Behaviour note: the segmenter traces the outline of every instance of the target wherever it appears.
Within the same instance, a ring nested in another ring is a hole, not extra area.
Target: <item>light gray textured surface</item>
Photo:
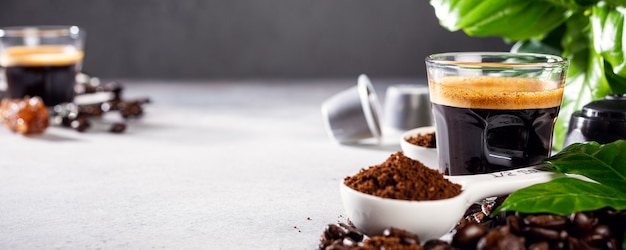
[[[425,77],[424,57],[431,53],[455,51],[505,51],[510,48],[498,38],[468,38],[464,33],[452,33],[439,26],[428,0],[397,0],[391,1],[369,0],[196,0],[171,1],[163,0],[150,1],[64,0],[3,0],[0,4],[0,25],[74,24],[84,27],[88,33],[85,63],[85,70],[101,77],[157,79],[302,78],[352,77],[365,71],[373,77]]]
[[[357,173],[362,168],[381,163],[392,153],[400,149],[395,138],[388,138],[383,145],[341,146],[332,142],[325,133],[320,113],[321,103],[330,96],[357,83],[351,80],[280,82],[257,81],[237,82],[139,82],[123,81],[127,87],[125,97],[149,96],[154,102],[146,106],[146,116],[130,124],[126,134],[117,135],[102,131],[107,127],[96,127],[83,134],[67,129],[52,126],[41,136],[27,137],[12,133],[4,126],[0,127],[1,148],[0,159],[0,249],[314,249],[326,224],[345,221],[337,184],[343,177]],[[384,91],[384,85],[398,82],[373,79],[378,92]],[[116,115],[112,114],[105,121],[116,120]]]

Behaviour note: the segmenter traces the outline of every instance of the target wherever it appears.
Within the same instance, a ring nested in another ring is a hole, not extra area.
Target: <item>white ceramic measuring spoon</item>
[[[476,175],[454,176],[446,177],[451,181],[462,185],[462,193],[455,197],[441,200],[425,201],[412,201],[383,198],[359,192],[348,187],[341,181],[340,190],[345,210],[350,221],[359,229],[370,235],[380,235],[384,229],[391,227],[399,228],[417,234],[422,242],[432,239],[440,238],[451,230],[462,217],[467,209],[474,203],[489,197],[509,194],[519,189],[535,184],[546,182],[563,175],[552,170],[551,166],[543,165],[529,167],[494,173]]]

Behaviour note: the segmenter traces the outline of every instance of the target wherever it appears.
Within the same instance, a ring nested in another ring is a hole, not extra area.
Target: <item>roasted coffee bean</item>
[[[564,241],[560,241],[553,243],[550,248],[556,250],[566,250],[568,245],[568,242]]]
[[[340,239],[341,240],[347,235],[346,230],[336,224],[328,224],[324,231],[322,235],[322,237],[326,240],[332,241]]]
[[[584,235],[589,232],[593,230],[597,225],[598,224],[598,220],[596,216],[592,213],[588,212],[577,212],[570,215],[569,219],[572,225],[577,231],[578,235]]]
[[[126,129],[126,124],[122,123],[113,123],[110,127],[109,131],[113,133],[123,133]]]
[[[626,210],[617,211],[611,208],[605,208],[603,209],[602,209],[597,213],[601,220],[602,220],[607,224],[611,225],[612,226],[616,226],[626,224]]]
[[[456,247],[463,248],[472,248],[476,246],[476,244],[480,239],[483,236],[487,233],[487,229],[484,225],[476,223],[469,223],[459,228],[458,228],[452,238],[452,245]]]
[[[619,223],[626,224],[626,210],[622,210],[620,211],[616,211],[615,218],[616,218],[616,222]]]
[[[598,245],[609,240],[611,236],[611,232],[610,228],[606,225],[597,225],[591,233],[583,237],[583,240],[593,245]]]
[[[343,240],[335,240],[328,245],[320,248],[320,249],[331,250],[348,250],[351,248],[348,246],[344,246],[343,244]]]
[[[525,242],[524,238],[516,236],[507,232],[503,232],[500,230],[492,230],[479,240],[477,243],[476,249],[482,250],[491,249],[508,249],[506,250],[526,249]]]
[[[528,247],[528,250],[550,250],[550,246],[548,242],[546,241],[541,241],[533,243]]]
[[[523,229],[525,230],[522,231],[527,235],[539,240],[546,240],[554,242],[555,241],[561,240],[561,235],[560,231],[545,228],[537,227],[531,227]]]
[[[123,117],[128,119],[129,118],[135,118],[140,116],[143,114],[143,110],[140,103],[137,101],[132,101],[128,102],[120,102],[119,105],[119,109],[122,116]]]
[[[388,228],[383,231],[383,236],[388,237],[396,237],[400,239],[400,243],[406,245],[419,244],[420,242],[418,235],[410,233],[410,232],[404,230],[393,228]]]
[[[433,239],[428,241],[421,247],[425,250],[454,250],[455,248],[451,246],[448,242],[441,240],[437,239]]]
[[[517,216],[513,215],[508,215],[506,221],[506,225],[508,225],[510,230],[514,233],[519,234],[521,233],[521,229],[519,224],[519,220]]]
[[[569,237],[566,242],[567,242],[567,248],[570,249],[586,249],[584,250],[590,249],[594,249],[593,247],[589,245],[585,242],[580,240],[580,239],[573,237]]]
[[[113,100],[121,100],[121,93],[123,89],[123,85],[118,82],[109,82],[96,89],[99,91],[110,92],[114,94]]]
[[[622,246],[623,245],[618,244],[616,239],[614,238],[613,238],[606,242],[606,245],[602,246],[600,246],[600,248],[609,249],[623,249]]]
[[[481,205],[481,210],[484,215],[489,216],[494,209],[495,209],[497,204],[496,205],[496,200],[488,200]]]
[[[100,109],[104,112],[109,112],[111,111],[118,110],[117,105],[120,102],[116,101],[107,101],[109,102],[104,102],[100,105]]]
[[[343,246],[350,247],[354,247],[358,245],[358,242],[353,239],[349,237],[344,237],[346,238],[343,238],[342,242]]]
[[[347,224],[345,223],[338,223],[338,225],[342,228],[344,228],[346,233],[345,234],[352,239],[358,242],[363,240],[364,236],[364,233],[355,227]]]
[[[457,227],[461,227],[467,224],[474,223],[484,223],[485,216],[484,215],[482,212],[476,212],[476,213],[468,215],[463,218],[457,223]]]
[[[474,214],[482,211],[482,205],[478,203],[474,203],[467,209],[464,215],[465,216],[473,215]]]
[[[104,113],[100,106],[102,106],[99,104],[91,104],[87,105],[79,105],[78,108],[79,113],[84,114],[90,116],[100,116],[104,114]]]
[[[567,221],[565,217],[557,215],[549,214],[540,214],[536,215],[528,215],[524,217],[523,222],[525,225],[533,227],[538,227],[550,229],[558,229],[562,228],[566,225]]]
[[[361,242],[364,236],[362,232],[354,227],[343,223],[339,223],[337,224],[328,224],[320,237],[320,242],[319,249],[329,249],[328,246],[333,245],[337,245],[339,244],[343,246],[343,243],[346,238],[353,242]]]
[[[86,116],[78,116],[78,117],[70,122],[70,127],[74,129],[79,132],[83,132],[87,130],[87,129],[91,127],[91,125]]]
[[[77,82],[74,87],[74,91],[76,95],[87,94],[96,92],[96,86],[100,85],[100,80],[96,78],[87,79],[78,79],[77,77]]]
[[[486,213],[480,212],[476,212],[478,213],[473,214],[473,220],[479,223],[484,222],[486,218],[488,215],[484,214]]]
[[[464,216],[465,217],[469,216],[485,218],[483,221],[487,218],[484,217],[491,215],[492,211],[504,202],[504,200],[509,196],[498,196],[500,197],[486,199],[481,203],[475,203],[468,208]],[[481,213],[487,216],[478,215],[476,214]]]

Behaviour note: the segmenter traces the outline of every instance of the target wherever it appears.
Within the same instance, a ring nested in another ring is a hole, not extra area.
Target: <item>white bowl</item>
[[[392,227],[402,229],[418,235],[421,243],[423,243],[430,239],[437,239],[449,232],[459,220],[465,211],[468,202],[466,198],[460,195],[456,197],[442,200],[422,201],[412,201],[384,198],[359,192],[345,185],[343,180],[340,185],[340,191],[344,208],[350,221],[359,229],[369,235],[381,235],[384,229]]]
[[[401,148],[405,156],[414,160],[420,161],[426,166],[432,169],[439,170],[438,165],[438,156],[436,148],[430,148],[414,145],[406,140],[419,134],[424,134],[431,133],[435,132],[435,126],[428,126],[426,127],[422,127],[410,130],[402,134],[400,141]]]

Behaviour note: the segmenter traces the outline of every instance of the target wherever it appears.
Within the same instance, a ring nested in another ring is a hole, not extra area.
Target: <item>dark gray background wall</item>
[[[470,38],[460,32],[452,33],[439,26],[428,0],[162,0],[1,0],[0,5],[0,26],[48,24],[72,24],[82,26],[88,33],[84,70],[95,75],[112,78],[220,79],[227,78],[308,78],[353,77],[362,72],[377,77],[418,77],[426,75],[423,60],[429,53],[452,51],[506,51],[510,48],[498,38]]]

